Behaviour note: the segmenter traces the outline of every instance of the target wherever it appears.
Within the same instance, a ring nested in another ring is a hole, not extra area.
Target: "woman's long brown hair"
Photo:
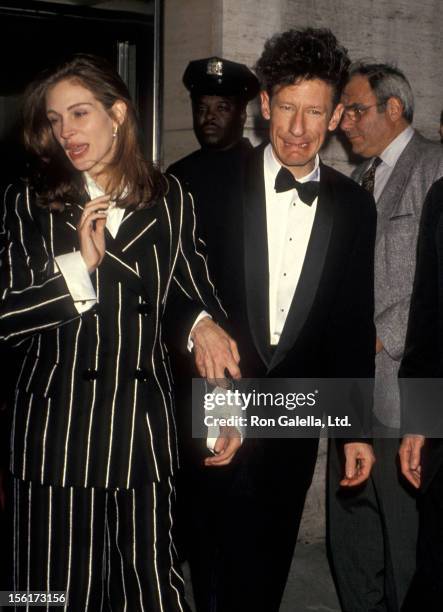
[[[52,208],[62,208],[64,203],[77,201],[85,192],[84,182],[82,173],[74,168],[54,136],[46,114],[46,95],[49,89],[60,81],[67,80],[80,84],[91,92],[102,105],[111,117],[113,104],[120,99],[126,104],[126,117],[119,127],[115,151],[112,161],[106,166],[106,175],[108,180],[107,191],[120,207],[145,207],[163,195],[166,189],[166,182],[155,166],[144,158],[139,140],[139,128],[135,110],[126,86],[118,74],[103,58],[85,54],[77,54],[53,69],[45,71],[26,89],[24,103],[24,144],[31,156],[31,183],[37,195],[37,201],[39,205]]]

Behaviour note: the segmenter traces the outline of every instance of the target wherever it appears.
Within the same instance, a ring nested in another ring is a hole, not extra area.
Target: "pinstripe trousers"
[[[64,609],[70,612],[184,612],[189,610],[184,598],[184,584],[171,534],[173,523],[172,514],[175,494],[171,478],[139,489],[115,489],[48,486],[14,478],[14,543],[13,547],[14,577],[14,590],[45,591],[66,591],[68,600]]]

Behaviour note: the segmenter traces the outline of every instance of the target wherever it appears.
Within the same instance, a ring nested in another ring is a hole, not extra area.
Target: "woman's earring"
[[[112,137],[115,138],[116,138],[118,130],[118,129],[116,126],[113,130]]]

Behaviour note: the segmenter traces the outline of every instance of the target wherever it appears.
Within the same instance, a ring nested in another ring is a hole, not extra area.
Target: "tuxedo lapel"
[[[280,363],[294,344],[310,313],[321,279],[329,246],[333,224],[333,207],[334,191],[333,184],[330,178],[327,167],[321,164],[320,177],[320,188],[314,222],[300,277],[279,342],[269,367],[270,370]]]
[[[269,274],[266,211],[263,159],[264,146],[260,146],[251,154],[248,164],[245,180],[243,205],[244,223],[244,242],[245,276],[247,303],[247,309],[251,332],[257,350],[264,362],[268,364],[270,360],[269,333]]]

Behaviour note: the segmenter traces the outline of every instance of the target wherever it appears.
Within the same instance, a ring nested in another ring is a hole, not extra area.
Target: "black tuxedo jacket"
[[[424,204],[418,240],[417,261],[404,354],[399,371],[399,379],[436,379],[429,381],[429,386],[401,380],[402,429],[405,434],[426,433],[420,428],[424,425],[441,432],[442,426],[441,417],[439,422],[434,421],[441,413],[441,395],[443,391],[443,279],[442,275],[443,257],[443,178],[436,181],[429,191]],[[422,489],[426,489],[436,473],[443,465],[443,440],[438,438],[426,440],[422,460]]]
[[[79,249],[76,226],[82,211],[81,203],[67,204],[63,212],[50,212],[35,206],[30,188],[23,185],[8,187],[5,197],[6,265],[2,270],[2,301],[0,315],[0,338],[27,349],[17,384],[12,430],[12,472],[18,477],[46,484],[128,488],[163,478],[174,472],[178,460],[168,359],[163,341],[162,320],[167,301],[173,302],[177,294],[186,295],[186,301],[193,304],[186,312],[176,312],[178,340],[185,345],[195,312],[205,308],[217,318],[222,317],[222,310],[208,276],[205,258],[197,247],[193,206],[176,179],[170,179],[168,195],[147,209],[126,211],[115,240],[106,229],[106,256],[92,277],[98,302],[95,308],[79,316],[62,274],[54,271],[54,256]]]
[[[203,221],[202,233],[207,239],[208,267],[229,317],[229,329],[239,346],[243,377],[351,377],[372,378],[374,371],[375,330],[373,322],[373,261],[376,219],[375,205],[370,195],[352,180],[322,163],[320,173],[320,190],[314,223],[301,275],[279,343],[274,352],[269,345],[269,282],[263,154],[265,144],[253,150],[244,168],[242,188],[230,193],[224,207],[211,208],[211,221],[204,223],[209,215],[202,213],[201,207],[211,207],[211,202],[196,201],[197,222]]]

